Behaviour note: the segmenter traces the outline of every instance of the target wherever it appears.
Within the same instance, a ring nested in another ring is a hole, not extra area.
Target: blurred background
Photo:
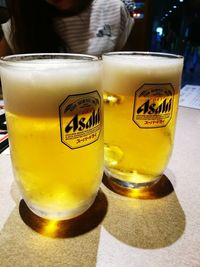
[[[200,85],[200,0],[149,0],[141,1],[135,0],[135,6],[134,15],[135,19],[134,34],[132,42],[133,44],[133,50],[144,51],[168,52],[182,55],[185,57],[182,87],[186,84]]]
[[[200,85],[200,0],[145,0],[141,1],[135,0],[135,7],[133,15],[135,19],[134,32],[131,42],[132,44],[132,50],[141,51],[150,51],[174,53],[183,55],[185,58],[182,86],[186,84]],[[5,0],[0,0],[0,24],[5,23],[8,19],[8,13],[7,13]],[[0,39],[2,35],[2,33],[0,29]]]

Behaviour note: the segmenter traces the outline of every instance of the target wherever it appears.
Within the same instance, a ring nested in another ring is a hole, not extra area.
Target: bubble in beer
[[[121,160],[123,157],[123,152],[118,146],[114,146],[105,144],[104,147],[105,155],[105,159],[107,163],[110,167],[117,165]]]
[[[123,97],[119,96],[120,95],[111,94],[107,92],[104,92],[103,98],[104,104],[121,104],[123,101]]]

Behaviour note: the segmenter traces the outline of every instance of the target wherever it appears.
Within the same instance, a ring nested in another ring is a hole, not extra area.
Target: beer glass
[[[158,181],[163,174],[172,152],[179,97],[179,93],[183,62],[183,57],[176,55],[170,54],[143,52],[112,52],[103,55],[103,79],[104,101],[105,127],[105,143],[104,147],[105,159],[105,171],[107,178],[111,184],[120,186],[122,188],[138,189],[150,186]]]
[[[36,214],[44,218],[61,220],[75,217],[82,213],[90,207],[95,199],[101,181],[103,170],[103,141],[102,94],[100,88],[100,65],[97,57],[75,54],[26,54],[3,57],[1,61],[1,76],[6,113],[13,170],[23,197],[28,207]]]

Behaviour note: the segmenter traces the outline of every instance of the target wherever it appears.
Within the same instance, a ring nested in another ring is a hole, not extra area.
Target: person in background
[[[199,32],[200,26],[200,14],[195,14],[187,30],[187,44],[185,54],[184,65],[184,69],[186,69],[186,65],[188,65],[189,58],[191,58],[192,63],[190,68],[190,72],[194,72],[197,66],[199,59],[200,40],[200,36]]]
[[[2,27],[4,35],[0,43],[0,56],[3,56],[14,53],[34,53],[57,52],[80,53],[89,54],[99,56],[106,52],[124,50],[130,50],[128,39],[132,33],[134,21],[132,16],[134,7],[133,0],[16,0],[14,1],[10,0],[7,5],[10,14],[10,18]]]

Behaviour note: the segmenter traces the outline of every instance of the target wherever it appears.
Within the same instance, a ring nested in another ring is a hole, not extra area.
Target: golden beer
[[[93,202],[97,193],[103,172],[103,148],[102,105],[100,88],[99,61],[94,57],[64,54],[66,55],[26,56],[20,58],[12,57],[6,57],[2,63],[1,74],[9,135],[10,147],[14,174],[21,190],[25,202],[33,212],[44,218],[57,219],[67,219],[83,213]]]
[[[105,130],[105,143],[104,147],[105,155],[105,169],[108,177],[114,178],[115,182],[119,181],[119,184],[136,188],[149,185],[157,180],[161,175],[166,167],[172,152],[178,104],[181,75],[183,63],[182,57],[172,55],[140,53],[125,53],[108,53],[103,56],[103,75]]]

